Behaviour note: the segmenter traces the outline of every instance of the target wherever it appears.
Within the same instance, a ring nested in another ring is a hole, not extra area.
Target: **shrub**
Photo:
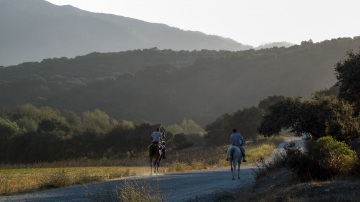
[[[192,145],[193,147],[193,143],[188,141],[186,135],[182,134],[176,134],[174,137],[173,143],[174,141],[174,147],[178,149],[182,149],[191,147]]]
[[[183,162],[176,161],[174,162],[170,165],[169,170],[171,172],[182,172],[188,170],[190,166]]]
[[[68,173],[66,173],[64,169],[60,169],[56,172],[54,172],[49,174],[44,177],[41,183],[41,186],[39,187],[46,188],[58,188],[68,186],[70,182],[70,179]]]
[[[351,150],[349,146],[345,143],[336,141],[333,137],[327,136],[318,139],[317,141],[309,144],[307,150],[308,148],[308,154],[313,160],[316,166],[318,166],[321,172],[319,175],[325,177],[331,177],[338,174],[347,174],[353,171],[356,165],[357,161],[357,156],[355,151]]]
[[[324,180],[331,179],[338,175],[344,175],[350,173],[356,169],[357,161],[357,156],[355,151],[351,150],[349,146],[342,142],[336,141],[333,137],[329,136],[319,138],[317,141],[308,142],[307,147],[307,153],[300,152],[297,148],[293,147],[289,147],[287,150],[287,166],[298,176],[301,181],[307,181],[315,179]]]
[[[282,152],[277,152],[272,155],[270,160],[268,159],[261,158],[256,162],[255,163],[255,167],[257,168],[252,169],[255,174],[256,178],[258,179],[267,175],[272,171],[279,168],[283,168],[285,163],[286,155]]]
[[[310,165],[312,165],[309,157],[300,147],[295,144],[295,142],[290,142],[286,144],[285,143],[284,147],[286,154],[284,159],[286,167],[297,175],[298,178],[303,181],[307,181],[313,179],[311,170],[314,171],[311,167],[313,167]]]
[[[164,197],[160,194],[159,188],[157,185],[156,189],[150,188],[152,187],[148,184],[144,182],[139,184],[135,181],[126,181],[124,185],[118,189],[116,190],[118,197],[119,198],[121,202],[144,202],[142,201],[153,202],[164,201]]]

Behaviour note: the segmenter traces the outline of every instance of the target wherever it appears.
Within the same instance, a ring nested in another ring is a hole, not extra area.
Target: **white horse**
[[[231,169],[232,175],[232,179],[235,180],[236,169],[237,167],[237,171],[238,179],[240,179],[240,165],[243,158],[242,152],[241,151],[239,147],[235,146],[230,146],[227,150],[227,154]]]

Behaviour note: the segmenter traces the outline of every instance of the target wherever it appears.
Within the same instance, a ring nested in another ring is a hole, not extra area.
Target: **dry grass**
[[[109,179],[138,175],[143,175],[148,173],[148,167],[68,167],[66,168],[39,168],[17,169],[10,169],[0,170],[0,195],[8,195],[16,193],[46,188],[55,188],[68,186],[76,184],[85,184],[91,182],[108,180]]]
[[[173,172],[195,170],[207,169],[214,168],[227,167],[228,163],[226,160],[226,150],[228,145],[220,147],[212,148],[198,148],[197,150],[185,151],[178,152],[174,153],[172,159],[176,159],[175,160],[166,164],[167,169],[169,172]],[[264,159],[273,153],[277,146],[286,139],[286,136],[277,136],[279,137],[264,138],[260,138],[257,143],[249,143],[244,146],[246,153],[248,163],[242,163],[243,165],[256,163]]]
[[[148,184],[144,182],[143,183],[139,183],[135,181],[126,181],[124,185],[116,190],[116,194],[121,202],[155,202],[164,201],[164,196],[161,195],[160,192],[159,186],[155,187],[155,189],[151,188],[152,187]]]

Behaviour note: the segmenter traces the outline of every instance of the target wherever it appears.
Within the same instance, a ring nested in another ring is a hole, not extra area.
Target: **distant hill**
[[[85,11],[69,6],[56,6],[44,0],[0,0],[0,65],[5,66],[17,64],[30,61],[40,61],[45,58],[62,57],[73,57],[86,54],[93,52],[115,52],[127,50],[140,49],[156,47],[160,49],[185,50],[200,50],[204,49],[217,50],[243,50],[253,48],[250,46],[241,44],[231,39],[218,36],[208,35],[200,32],[192,31],[186,31],[163,24],[150,23],[143,21],[115,15],[95,13]]]
[[[291,46],[295,45],[295,44],[287,42],[271,42],[273,43],[269,43],[255,47],[254,49],[257,50],[268,48],[279,47],[285,47],[287,48]]]
[[[212,51],[208,50],[194,51],[184,51],[160,50],[156,48],[109,53],[93,53],[69,59],[65,58],[47,59],[40,62],[29,62],[14,66],[0,68],[0,107],[15,108],[18,104],[31,103],[37,106],[47,106],[70,110],[80,113],[98,108],[117,119],[136,120],[148,120],[154,123],[172,124],[179,123],[185,118],[192,119],[203,126],[226,112],[233,112],[245,107],[256,106],[261,100],[273,95],[298,96],[309,96],[316,91],[332,87],[336,81],[334,68],[336,63],[344,58],[347,50],[358,50],[360,46],[360,37],[334,39],[316,43],[310,41],[288,47],[241,51]]]

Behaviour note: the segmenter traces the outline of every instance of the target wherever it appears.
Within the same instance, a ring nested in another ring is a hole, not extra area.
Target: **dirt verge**
[[[297,201],[336,201],[360,201],[360,179],[352,177],[341,178],[330,181],[314,181],[305,183],[301,183],[295,180],[295,179],[291,172],[285,168],[273,171],[267,175],[257,180],[254,186],[247,193],[239,191],[236,195],[234,201],[247,201],[251,202],[272,201],[290,202]]]

